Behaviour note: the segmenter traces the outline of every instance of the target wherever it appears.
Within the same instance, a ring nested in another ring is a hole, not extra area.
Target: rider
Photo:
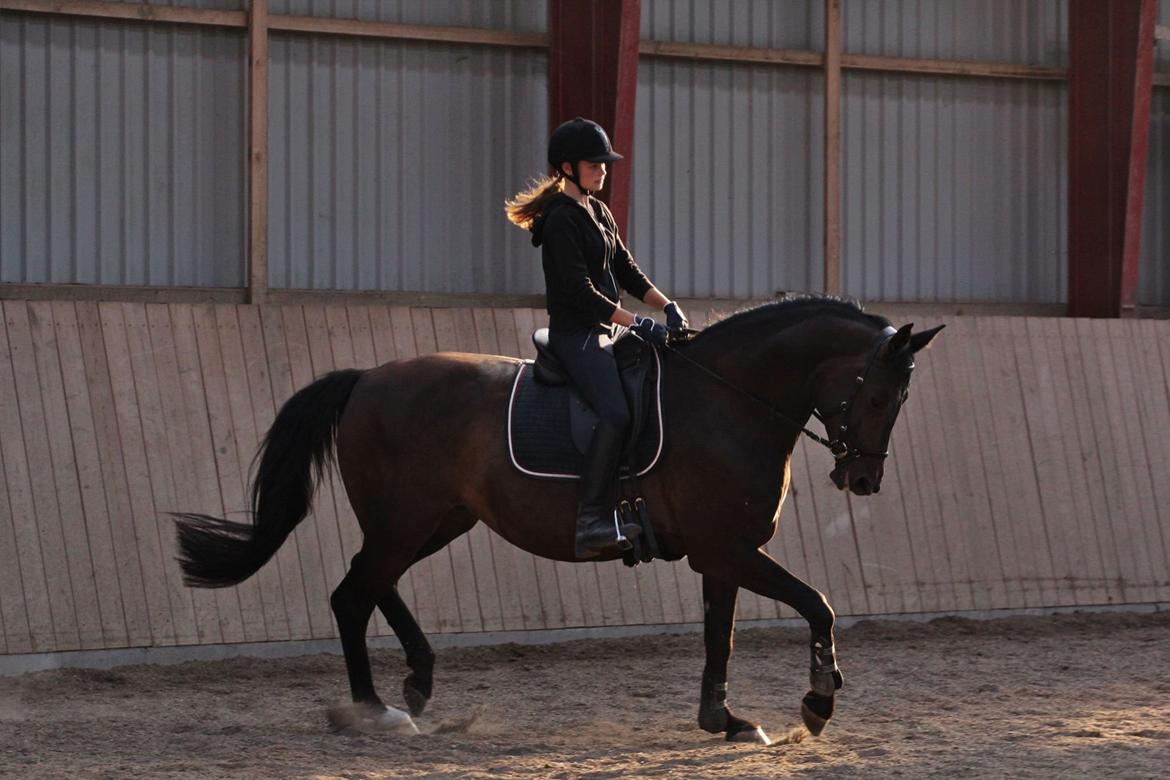
[[[575,551],[577,558],[592,557],[618,541],[619,533],[632,538],[641,530],[637,525],[619,524],[615,510],[617,470],[631,419],[612,349],[615,324],[628,327],[648,343],[664,344],[669,331],[689,326],[680,308],[651,284],[622,242],[613,216],[605,203],[593,196],[604,184],[608,164],[624,158],[612,150],[608,136],[597,123],[579,117],[559,125],[549,139],[547,157],[553,172],[507,202],[506,210],[509,221],[532,232],[532,245],[541,247],[549,322],[549,345],[578,390],[600,417],[585,457],[577,516]],[[666,316],[666,325],[623,309],[617,284]]]

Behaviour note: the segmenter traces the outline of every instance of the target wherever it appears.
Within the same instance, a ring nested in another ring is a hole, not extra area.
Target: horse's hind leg
[[[384,595],[378,592],[377,581],[371,574],[371,557],[368,549],[364,547],[351,561],[351,568],[331,595],[331,606],[337,621],[353,702],[381,706],[382,702],[374,688],[366,640],[366,630],[375,605]],[[394,583],[396,576],[388,580]]]
[[[727,707],[727,666],[732,651],[735,610],[738,586],[722,582],[704,574],[702,581],[704,608],[704,636],[706,659],[702,679],[698,720],[701,728],[712,733],[725,732],[727,741],[753,741],[769,745],[769,740],[760,727],[734,716]]]
[[[412,671],[403,681],[403,696],[412,716],[417,716],[423,712],[433,690],[433,670],[435,655],[426,637],[395,587],[388,596],[379,601],[378,606],[403,647],[407,665]]]
[[[406,664],[412,671],[403,681],[403,696],[412,715],[417,716],[423,712],[433,692],[433,671],[435,656],[425,635],[394,586],[377,604],[404,649]],[[446,547],[452,540],[469,531],[478,521],[471,513],[460,508],[449,513],[412,560],[411,565]]]
[[[376,714],[383,712],[400,715],[409,722],[404,713],[385,708],[374,687],[366,639],[369,620],[376,605],[390,597],[398,580],[440,525],[439,518],[435,513],[419,512],[402,521],[386,522],[390,514],[386,502],[362,504],[353,500],[351,491],[351,500],[365,533],[361,550],[353,557],[348,571],[331,596],[331,604],[338,626],[353,702]],[[377,517],[381,522],[370,522]]]

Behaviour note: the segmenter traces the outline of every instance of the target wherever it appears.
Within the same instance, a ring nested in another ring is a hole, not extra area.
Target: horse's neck
[[[695,344],[694,357],[749,393],[766,400],[781,413],[802,423],[811,413],[815,399],[818,379],[825,367],[834,361],[861,353],[872,339],[871,329],[861,323],[828,317],[818,317],[794,324],[772,334],[762,335],[758,327],[728,325],[721,338]]]

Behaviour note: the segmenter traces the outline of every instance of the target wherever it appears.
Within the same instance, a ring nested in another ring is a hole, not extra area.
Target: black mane
[[[859,304],[852,300],[825,295],[803,294],[742,309],[706,327],[696,337],[696,341],[709,333],[718,332],[733,326],[741,326],[766,323],[771,333],[775,332],[817,316],[827,315],[868,324],[879,329],[890,325],[889,321],[881,316],[864,312]]]

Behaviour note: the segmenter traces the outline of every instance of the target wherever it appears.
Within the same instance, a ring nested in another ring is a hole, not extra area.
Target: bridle
[[[883,347],[897,331],[888,325],[883,330],[879,339],[869,351],[864,369],[856,378],[852,393],[839,406],[841,422],[835,432],[826,437],[820,435],[776,409],[773,404],[725,378],[682,352],[667,342],[666,347],[675,355],[714,379],[765,408],[774,418],[799,431],[814,441],[829,449],[839,466],[863,457],[872,457],[883,459],[888,457],[888,449],[881,451],[872,451],[849,445],[848,438],[854,403],[866,381]],[[814,407],[811,414],[828,427],[825,415]]]
[[[870,372],[882,348],[897,331],[888,325],[882,332],[881,337],[870,350],[863,373],[856,377],[853,391],[847,399],[841,402],[839,409],[841,420],[835,437],[830,439],[827,445],[838,463],[845,464],[862,457],[872,457],[884,460],[889,455],[888,448],[880,452],[864,450],[858,447],[850,447],[846,440],[852,417],[853,405]],[[825,416],[814,407],[811,414],[828,427]]]

